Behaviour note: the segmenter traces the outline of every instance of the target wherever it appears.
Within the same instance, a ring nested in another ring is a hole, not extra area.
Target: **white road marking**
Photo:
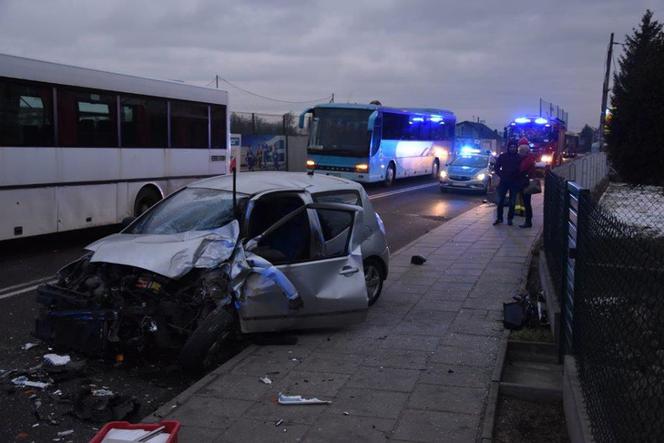
[[[391,191],[384,192],[376,194],[370,195],[368,199],[373,200],[403,193],[431,187],[435,186],[439,186],[438,182],[430,183],[422,185],[414,186]]]
[[[57,280],[52,276],[48,276],[43,278],[4,288],[0,289],[0,299],[9,298],[18,295],[33,291],[38,288],[41,284],[48,283],[52,283]]]

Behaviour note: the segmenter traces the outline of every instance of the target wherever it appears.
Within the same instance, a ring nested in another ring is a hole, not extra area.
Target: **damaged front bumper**
[[[38,338],[59,348],[71,349],[89,355],[98,355],[122,353],[132,350],[141,351],[145,344],[145,334],[139,334],[128,342],[122,342],[118,333],[120,328],[135,324],[133,328],[137,333],[140,328],[140,323],[144,323],[145,332],[157,333],[155,322],[150,321],[146,311],[140,307],[124,312],[112,309],[92,308],[85,306],[80,294],[53,284],[39,286],[37,293],[37,302],[43,306],[36,319],[34,335]]]

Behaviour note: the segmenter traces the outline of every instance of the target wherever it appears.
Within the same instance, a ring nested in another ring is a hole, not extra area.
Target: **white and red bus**
[[[226,91],[194,86],[181,83],[130,76],[0,54],[0,208],[0,240],[10,239],[118,223],[127,217],[137,215],[164,197],[192,180],[226,173],[226,160],[229,141],[228,95]]]

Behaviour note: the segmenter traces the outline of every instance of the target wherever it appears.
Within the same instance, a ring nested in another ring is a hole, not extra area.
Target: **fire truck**
[[[531,151],[536,157],[536,167],[541,168],[560,165],[562,161],[562,154],[565,148],[566,123],[562,119],[556,118],[548,118],[540,116],[521,116],[511,121],[505,129],[505,147],[512,143],[517,143],[524,138],[528,141]]]

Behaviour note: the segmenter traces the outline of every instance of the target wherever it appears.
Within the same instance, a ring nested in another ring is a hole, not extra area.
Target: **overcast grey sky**
[[[508,120],[521,113],[537,112],[539,96],[569,110],[572,131],[587,123],[597,126],[606,49],[610,32],[615,32],[619,41],[637,24],[646,8],[653,9],[657,18],[664,22],[664,0],[633,0],[531,1],[339,0],[247,1],[184,0],[28,1],[0,0],[0,52],[4,53],[150,77],[176,79],[203,85],[209,83],[217,73],[235,84],[264,95],[291,100],[307,100],[335,93],[336,101],[366,102],[377,98],[387,105],[441,107],[454,111],[460,120],[479,116],[494,128],[502,128]],[[277,112],[302,110],[307,105],[291,105],[252,97],[221,83],[230,93],[232,110]]]

